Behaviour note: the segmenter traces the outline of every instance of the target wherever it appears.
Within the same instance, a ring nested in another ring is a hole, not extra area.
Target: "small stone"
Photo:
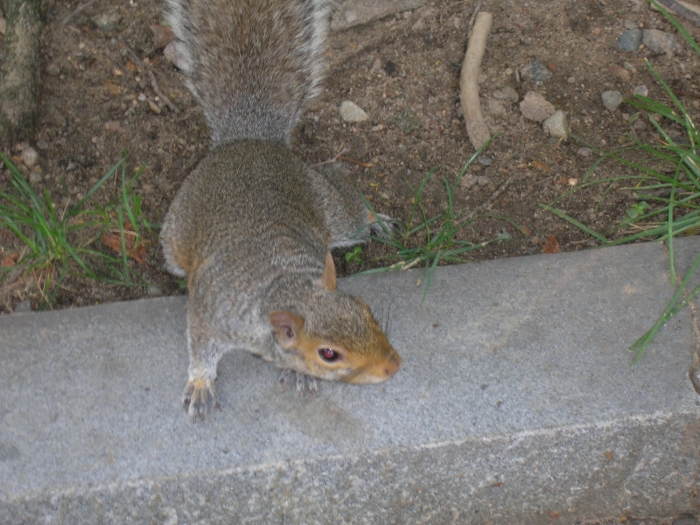
[[[635,95],[639,95],[645,97],[649,96],[648,95],[648,90],[646,86],[645,85],[641,85],[634,88],[633,93]]]
[[[171,28],[154,23],[150,27],[152,33],[155,46],[160,49],[163,48],[170,43],[173,39],[173,33]]]
[[[414,114],[407,110],[399,114],[395,119],[396,124],[403,132],[407,134],[412,132],[422,127],[422,123]]]
[[[626,20],[623,21],[623,25],[626,29],[631,30],[637,29],[639,27],[638,26],[635,22],[626,19]]]
[[[365,121],[369,118],[366,112],[356,104],[352,101],[346,100],[341,103],[340,108],[340,115],[342,119],[346,122],[351,123],[357,123]]]
[[[156,114],[160,114],[161,112],[161,110],[159,106],[152,101],[149,100],[148,103],[150,108],[152,112]]]
[[[618,91],[605,91],[601,94],[601,98],[604,106],[608,111],[612,112],[616,111],[621,104],[624,100],[623,95]]]
[[[557,138],[566,139],[568,135],[568,122],[565,114],[562,110],[558,110],[543,122],[543,129],[552,137]]]
[[[117,11],[112,11],[108,12],[102,13],[92,18],[92,22],[100,29],[103,31],[108,32],[114,31],[117,27],[122,18],[121,14]]]
[[[159,285],[155,284],[149,284],[148,287],[148,292],[150,296],[161,296],[163,295],[163,291],[161,287]]]
[[[680,52],[682,48],[678,40],[674,35],[658,30],[644,30],[642,40],[644,44],[650,51],[653,55],[660,55],[665,54],[671,57]]]
[[[29,180],[31,184],[37,184],[43,181],[42,171],[34,171],[34,170],[30,172],[29,176]]]
[[[542,122],[555,113],[556,108],[541,95],[533,91],[529,91],[525,96],[519,106],[522,114],[526,119],[538,122]]]
[[[36,143],[37,146],[40,150],[44,150],[48,149],[49,145],[45,140],[40,140]]]
[[[631,79],[631,72],[623,67],[616,64],[610,64],[610,70],[613,75],[623,82],[629,82]]]
[[[577,155],[578,155],[584,158],[588,158],[592,155],[593,151],[591,148],[586,147],[582,147],[577,150]]]
[[[492,164],[492,160],[488,157],[484,155],[479,155],[477,158],[477,162],[482,165],[485,166],[489,166]]]
[[[642,43],[642,30],[638,29],[631,29],[622,34],[618,41],[617,46],[619,50],[626,51],[637,51]]]
[[[530,79],[533,83],[538,84],[542,83],[548,80],[553,76],[552,73],[542,62],[536,60],[521,68],[521,76],[525,79]]]
[[[35,149],[31,147],[27,147],[22,151],[21,156],[22,161],[27,167],[31,168],[36,165],[39,159],[38,153]]]
[[[163,50],[163,56],[175,66],[179,69],[185,69],[186,61],[185,56],[178,45],[174,42],[169,42]]]
[[[27,142],[20,142],[15,145],[14,148],[16,151],[21,152],[25,150],[25,149],[29,147],[29,143]]]
[[[61,74],[61,70],[59,64],[55,62],[52,62],[47,65],[46,70],[46,71],[49,76],[53,76],[55,77],[60,75]]]
[[[119,122],[120,121],[108,121],[106,122],[105,123],[105,130],[108,132],[120,132],[121,130],[121,126]]]
[[[464,188],[468,189],[472,187],[477,184],[477,179],[473,174],[469,173],[468,173],[464,175],[460,181],[459,185]]]
[[[513,87],[509,86],[504,86],[500,88],[501,93],[502,92],[506,99],[513,103],[517,103],[519,99],[517,92]]]
[[[399,74],[400,70],[400,69],[395,63],[391,61],[387,61],[384,66],[383,68],[387,75],[391,77],[395,77]]]
[[[633,74],[637,74],[637,69],[630,63],[626,61],[623,63],[623,67],[628,71]]]
[[[143,93],[140,93],[137,98],[138,98],[139,101],[144,102],[147,100],[147,96]]]
[[[488,113],[492,115],[501,115],[505,113],[505,108],[500,100],[490,99],[488,101]]]

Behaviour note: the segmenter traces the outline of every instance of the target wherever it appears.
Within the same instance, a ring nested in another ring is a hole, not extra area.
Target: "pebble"
[[[41,182],[42,182],[43,178],[41,171],[36,171],[34,170],[30,172],[29,176],[29,180],[31,184],[37,184]]]
[[[529,91],[525,96],[519,106],[522,114],[526,119],[538,122],[542,122],[555,113],[556,108],[541,95],[533,91]]]
[[[568,122],[565,114],[562,110],[558,110],[543,122],[543,129],[552,137],[566,139],[568,135]]]
[[[618,41],[617,46],[619,50],[626,51],[637,51],[642,43],[643,33],[641,29],[631,29],[622,34]]]
[[[150,27],[153,37],[156,48],[163,48],[173,40],[173,33],[171,28],[166,26],[161,25],[156,23],[152,23]]]
[[[509,86],[504,86],[500,88],[501,93],[502,92],[506,99],[507,99],[513,103],[517,103],[519,101],[519,97],[517,92],[513,87]]]
[[[601,95],[602,102],[605,108],[612,112],[616,111],[621,104],[625,99],[619,91],[604,91]]]
[[[614,76],[623,82],[629,82],[632,76],[631,72],[623,67],[613,63],[610,66],[610,70]]]
[[[484,155],[479,155],[477,158],[477,162],[482,165],[485,166],[490,166],[492,162],[492,160],[488,157]]]
[[[111,11],[99,14],[92,18],[92,22],[100,29],[103,31],[108,32],[114,31],[117,27],[122,18],[121,14],[117,11]]]
[[[553,75],[551,71],[541,62],[536,60],[522,67],[520,71],[522,78],[531,80],[533,83],[538,84],[542,83],[550,79]]]
[[[29,143],[27,142],[20,142],[16,144],[15,144],[14,148],[16,151],[21,152],[25,150],[25,149],[29,147]]]
[[[638,26],[634,21],[628,20],[627,19],[623,21],[623,25],[626,29],[631,30],[637,29],[639,27]]]
[[[626,61],[623,63],[623,67],[627,70],[633,74],[637,74],[637,69],[630,63]]]
[[[161,110],[159,106],[152,101],[148,100],[149,107],[153,113],[158,114],[162,113],[161,112]]]
[[[119,122],[120,121],[108,121],[106,122],[105,123],[105,130],[108,132],[120,132],[121,130],[121,126]]]
[[[681,51],[681,46],[678,40],[674,35],[658,30],[644,30],[642,40],[644,44],[650,51],[650,52],[655,55],[667,54],[670,58]]]
[[[642,95],[640,96],[647,97],[648,95],[648,90],[646,86],[644,85],[640,85],[636,87],[635,87],[633,91],[633,94],[638,95]]]
[[[365,121],[369,118],[366,112],[356,104],[352,101],[346,100],[341,103],[340,108],[340,115],[342,119],[346,122],[351,123],[356,123]]]
[[[150,296],[161,296],[163,295],[163,291],[161,287],[159,285],[155,284],[149,284],[148,287],[148,292]]]
[[[49,145],[45,140],[38,140],[36,143],[37,147],[42,150],[44,150],[48,149]]]
[[[578,149],[576,153],[580,156],[584,158],[588,158],[592,155],[593,151],[591,148],[586,147],[582,147]]]
[[[52,62],[47,65],[46,70],[46,71],[49,76],[58,76],[61,74],[61,70],[59,64],[55,62]]]
[[[186,63],[186,59],[179,46],[175,42],[171,42],[167,44],[163,50],[163,54],[166,59],[179,69],[185,69],[184,66]]]
[[[39,159],[38,152],[33,148],[29,146],[22,150],[21,157],[22,161],[27,167],[31,168],[36,165]]]

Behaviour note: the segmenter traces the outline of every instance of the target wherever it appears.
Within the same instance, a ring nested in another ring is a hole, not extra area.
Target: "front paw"
[[[220,405],[216,398],[214,385],[212,380],[208,380],[198,378],[194,379],[190,379],[187,384],[183,396],[183,404],[192,422],[196,421],[195,420],[198,414],[202,421],[205,414],[209,409],[212,404],[220,410]]]
[[[315,394],[318,390],[316,378],[303,374],[289,370],[284,370],[279,378],[280,384],[285,384],[289,379],[291,374],[295,374],[296,391],[298,396],[303,396],[307,391],[311,394]]]

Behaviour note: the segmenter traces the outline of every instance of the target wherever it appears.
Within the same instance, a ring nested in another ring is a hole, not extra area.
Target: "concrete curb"
[[[564,254],[501,260],[439,269],[428,296],[421,306],[422,289],[415,286],[418,273],[407,272],[344,279],[339,286],[365,298],[379,317],[388,321],[390,339],[404,359],[404,368],[385,385],[363,386],[324,383],[317,396],[300,398],[277,381],[279,371],[245,353],[229,354],[220,365],[217,389],[223,409],[200,424],[191,424],[179,404],[187,367],[183,296],[60,311],[0,316],[0,391],[5,402],[0,410],[0,523],[40,523],[306,523],[565,523],[610,516],[699,515],[700,400],[688,377],[698,345],[691,309],[682,312],[664,327],[639,364],[632,368],[626,348],[652,325],[672,295],[665,247],[655,243]],[[677,267],[684,268],[700,248],[700,238],[677,242]]]

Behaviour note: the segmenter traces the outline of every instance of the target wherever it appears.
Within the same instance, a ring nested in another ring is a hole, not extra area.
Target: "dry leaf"
[[[132,258],[142,265],[144,262],[143,258],[146,252],[146,242],[140,241],[135,247],[134,244],[136,234],[131,223],[127,222],[124,226],[124,239],[127,256]],[[120,232],[112,230],[103,234],[102,239],[103,244],[118,254],[122,254],[122,248]]]
[[[528,237],[529,237],[532,235],[532,231],[528,226],[524,225],[522,225],[521,228],[524,234]]]
[[[549,234],[543,248],[543,253],[547,254],[560,253],[560,245],[558,241],[554,235]]]
[[[19,253],[15,252],[13,252],[6,256],[0,263],[0,267],[10,267],[14,266],[17,262],[19,258]]]
[[[549,173],[550,169],[548,165],[542,162],[537,160],[533,160],[531,163],[532,168],[533,167],[544,174],[545,174]]]
[[[103,85],[112,96],[118,96],[121,94],[121,90],[119,86],[111,82],[107,81],[103,83]]]

